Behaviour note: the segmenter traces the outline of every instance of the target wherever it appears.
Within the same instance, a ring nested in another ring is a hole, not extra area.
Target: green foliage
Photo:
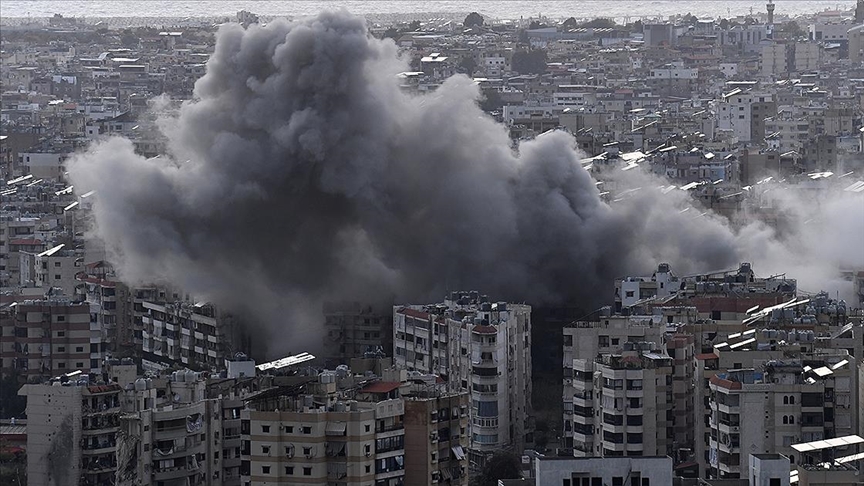
[[[571,18],[566,19],[562,25],[562,30],[567,30],[572,29],[578,27],[578,23],[576,19],[573,17],[569,17]]]
[[[467,15],[463,22],[464,27],[469,27],[480,26],[484,25],[484,19],[479,13],[475,12],[471,12],[471,13]]]
[[[469,55],[465,55],[461,60],[458,66],[463,70],[466,75],[471,76],[473,75],[477,68],[477,64],[473,56]]]
[[[617,26],[617,25],[613,19],[605,18],[595,18],[584,23],[579,26],[585,28],[613,28]]]
[[[545,72],[547,67],[547,55],[545,50],[539,50],[521,51],[514,52],[512,59],[512,67],[513,71],[523,74],[541,74]]]
[[[488,112],[499,110],[503,108],[503,102],[497,90],[491,88],[482,90],[482,96],[479,102],[480,107],[483,111]]]
[[[808,37],[808,33],[804,30],[801,27],[796,21],[792,20],[784,23],[779,27],[778,31],[785,34],[788,38]]]
[[[488,458],[480,473],[475,479],[476,486],[497,486],[498,480],[503,479],[517,479],[521,477],[521,465],[520,458],[514,453],[507,451],[498,451]]]

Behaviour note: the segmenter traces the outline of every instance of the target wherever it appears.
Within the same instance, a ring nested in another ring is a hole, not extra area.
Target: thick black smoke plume
[[[478,88],[465,76],[452,77],[431,94],[416,97],[401,92],[396,74],[407,69],[392,42],[370,38],[363,20],[342,11],[295,23],[279,21],[245,30],[236,24],[222,27],[205,75],[196,84],[193,100],[184,104],[175,117],[163,121],[163,131],[170,141],[167,156],[146,160],[134,153],[132,143],[119,137],[97,144],[69,164],[75,189],[99,191],[94,213],[96,236],[103,241],[122,278],[131,281],[167,281],[223,306],[252,312],[268,335],[297,350],[318,347],[322,299],[372,300],[384,296],[403,300],[440,299],[445,289],[476,288],[495,297],[538,303],[573,301],[603,304],[611,294],[611,278],[647,271],[659,261],[669,261],[679,271],[727,268],[746,258],[757,262],[776,242],[765,228],[750,228],[746,243],[717,218],[680,212],[687,199],[646,188],[611,206],[602,201],[594,180],[582,167],[569,135],[552,132],[512,149],[505,129],[477,108]]]

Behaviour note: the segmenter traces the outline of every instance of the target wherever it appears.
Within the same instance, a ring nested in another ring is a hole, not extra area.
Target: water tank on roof
[[[485,302],[481,304],[480,309],[482,311],[491,311],[492,309],[491,303]]]
[[[502,311],[506,311],[507,309],[507,303],[505,302],[498,302],[497,305],[497,309],[499,312]]]
[[[346,411],[346,407],[344,402],[343,402],[340,401],[335,404],[335,411],[338,412],[344,412]]]
[[[147,389],[147,385],[146,381],[142,378],[137,378],[134,383],[134,387],[135,391],[143,391]]]

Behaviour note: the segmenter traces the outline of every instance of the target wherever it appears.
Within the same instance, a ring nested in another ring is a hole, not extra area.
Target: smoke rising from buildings
[[[295,23],[277,21],[245,30],[237,25],[222,26],[206,74],[196,83],[194,97],[160,125],[169,142],[168,155],[148,160],[135,154],[131,142],[117,137],[97,144],[67,164],[76,190],[98,190],[93,214],[95,236],[103,240],[121,278],[130,282],[167,281],[222,306],[251,313],[267,338],[294,350],[315,349],[323,299],[440,299],[446,289],[477,288],[495,298],[542,303],[574,301],[592,305],[609,301],[613,277],[649,271],[659,261],[669,261],[679,273],[729,268],[751,259],[756,270],[773,266],[805,281],[798,269],[815,244],[804,234],[789,244],[778,241],[773,232],[757,223],[732,232],[720,218],[684,210],[690,202],[683,190],[664,195],[650,176],[630,170],[621,186],[644,187],[612,205],[602,201],[595,181],[581,165],[571,137],[555,131],[512,148],[506,130],[475,106],[480,90],[465,76],[452,77],[430,94],[418,96],[401,92],[397,73],[408,70],[392,42],[370,38],[363,19],[338,11]],[[863,265],[861,250],[837,244],[838,258],[848,252]],[[853,216],[862,214],[860,199],[844,208]],[[864,218],[858,218],[855,229],[860,243]]]

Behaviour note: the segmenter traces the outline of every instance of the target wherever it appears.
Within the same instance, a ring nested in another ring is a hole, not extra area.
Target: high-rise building
[[[89,307],[86,303],[74,303],[66,299],[53,298],[40,300],[24,300],[5,307],[0,312],[0,326],[2,330],[0,337],[0,360],[2,364],[2,375],[15,376],[21,381],[40,382],[51,377],[74,371],[99,372],[104,354],[104,345],[98,338],[94,339],[90,318]]]
[[[471,393],[470,456],[473,463],[482,464],[486,455],[504,447],[511,447],[520,454],[530,440],[532,428],[531,417],[531,307],[523,304],[493,303],[476,292],[451,292],[442,304],[394,306],[394,363],[397,367],[440,375],[454,390],[467,389]]]
[[[404,401],[399,397],[400,382],[381,381],[348,389],[355,400],[338,387],[336,373],[324,372],[319,377],[300,379],[290,386],[265,390],[246,398],[247,407],[241,411],[241,483],[246,484],[353,484],[383,486],[404,485],[405,457]]]
[[[406,390],[403,396],[405,403],[405,485],[424,485],[447,484],[455,486],[468,486],[468,464],[467,457],[470,397],[468,391],[450,392],[438,384],[419,383]]]
[[[859,375],[855,360],[844,352],[767,360],[755,368],[730,369],[710,377],[709,418],[709,474],[716,478],[736,478],[746,476],[746,455],[752,453],[778,453],[788,456],[794,465],[800,457],[791,445],[850,435],[858,430],[857,403],[859,386]]]
[[[145,368],[159,369],[174,364],[178,364],[199,369],[217,369],[239,349],[239,326],[235,326],[233,317],[220,312],[210,303],[164,302],[165,294],[159,296],[163,303],[144,301],[142,307],[146,313],[142,315],[143,328],[142,335],[143,361]]]
[[[81,373],[69,373],[48,383],[24,385],[18,393],[27,397],[27,475],[29,483],[50,486],[62,486],[104,484],[114,484],[117,467],[117,439],[120,423],[120,401],[122,389],[118,384],[92,384],[86,379],[79,380]]]
[[[392,350],[392,318],[388,312],[378,312],[371,306],[353,302],[326,302],[323,307],[325,325],[324,350],[330,354],[324,357],[325,361],[334,366],[349,363],[352,358],[360,358],[369,353],[390,354]]]
[[[198,373],[185,369],[174,372],[166,379],[149,380],[137,378],[131,388],[124,391],[122,398],[121,434],[117,446],[118,470],[118,484],[159,486],[168,484],[201,485],[222,485],[223,476],[222,464],[226,458],[222,455],[224,434],[222,427],[223,408],[220,399],[206,399],[206,380]]]
[[[655,456],[673,455],[674,430],[673,404],[673,359],[650,343],[626,343],[624,352],[620,354],[604,354],[593,360],[574,359],[573,364],[573,452],[576,457]]]

